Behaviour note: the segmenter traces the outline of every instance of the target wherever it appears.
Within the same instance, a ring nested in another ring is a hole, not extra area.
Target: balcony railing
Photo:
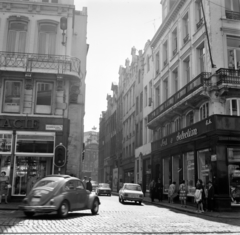
[[[185,45],[189,39],[189,34],[188,34],[184,37],[183,41]]]
[[[227,19],[240,20],[240,12],[230,11],[226,11],[226,17]]]
[[[219,85],[223,83],[234,84],[240,84],[240,70],[230,69],[221,68],[217,70],[216,73],[218,76],[217,86],[218,85]]]
[[[202,17],[196,25],[197,29],[199,29],[203,23],[203,19]]]
[[[173,56],[175,56],[177,52],[177,48],[176,47],[173,51]]]
[[[185,86],[168,99],[148,115],[148,123],[168,109],[175,104],[187,96],[191,93],[196,90],[200,87],[204,85],[208,85],[209,83],[209,78],[211,75],[211,73],[204,72],[200,74]]]
[[[0,52],[0,69],[1,67],[8,68],[19,68],[24,69],[28,72],[32,72],[34,68],[35,69],[50,70],[55,70],[57,74],[58,73],[74,72],[80,75],[80,61],[78,58],[61,55],[57,55],[37,54],[27,53],[5,52]]]

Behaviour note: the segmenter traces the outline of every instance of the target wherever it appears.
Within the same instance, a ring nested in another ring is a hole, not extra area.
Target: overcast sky
[[[97,127],[97,131],[99,131],[99,120],[101,112],[106,110],[107,106],[106,98],[108,93],[112,95],[111,86],[112,82],[118,83],[118,72],[121,65],[125,66],[125,61],[128,57],[131,61],[131,49],[134,45],[137,50],[143,50],[144,46],[148,39],[151,40],[161,23],[161,7],[160,0],[75,0],[76,10],[82,10],[83,7],[87,7],[88,13],[87,36],[87,42],[90,46],[87,58],[86,94],[86,103],[84,123],[84,131],[91,131],[93,126]]]

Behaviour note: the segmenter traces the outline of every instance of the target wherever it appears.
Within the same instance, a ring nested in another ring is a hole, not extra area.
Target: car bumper
[[[102,191],[98,191],[98,194],[111,194],[111,191],[104,190]]]
[[[19,209],[24,211],[31,212],[41,213],[42,211],[42,213],[47,212],[52,212],[57,211],[57,210],[56,206],[19,206]]]
[[[134,201],[138,201],[142,202],[143,200],[143,198],[141,197],[125,197],[127,196],[123,197],[123,200]]]

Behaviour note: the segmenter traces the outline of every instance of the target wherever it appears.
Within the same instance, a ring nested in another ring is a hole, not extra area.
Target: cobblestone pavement
[[[21,211],[0,211],[0,234],[105,234],[122,234],[206,234],[240,234],[240,219],[226,219],[212,218],[205,216],[202,214],[194,215],[168,209],[149,204],[144,204],[140,206],[132,203],[120,204],[117,196],[107,197],[101,196],[100,198],[101,202],[99,214],[95,216],[91,215],[90,211],[82,211],[70,213],[67,219],[58,219],[55,214],[36,215],[31,220],[24,217]]]

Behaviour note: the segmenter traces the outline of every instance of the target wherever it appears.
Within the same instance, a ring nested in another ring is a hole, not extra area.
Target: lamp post
[[[62,45],[65,46],[66,45],[65,34],[66,36],[65,30],[67,30],[67,18],[65,17],[61,17],[60,22],[60,26],[61,30],[63,30],[62,36],[63,34]]]

